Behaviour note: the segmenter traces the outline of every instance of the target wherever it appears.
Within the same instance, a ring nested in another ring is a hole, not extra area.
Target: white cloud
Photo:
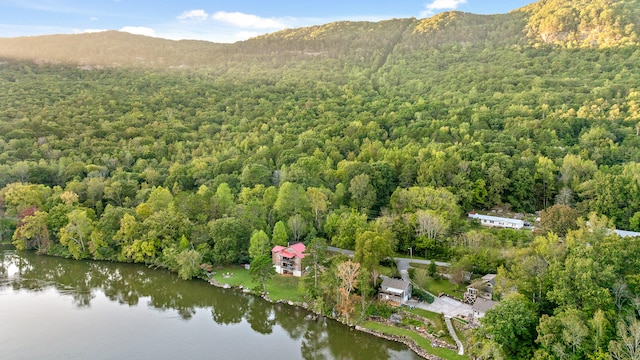
[[[121,28],[120,31],[127,32],[133,34],[148,36],[156,36],[154,30],[150,28],[146,27],[124,26],[126,27]]]
[[[180,20],[189,20],[204,21],[208,19],[209,15],[205,10],[191,10],[183,12],[182,14],[177,17]]]
[[[229,12],[219,11],[212,15],[212,19],[242,28],[263,29],[282,29],[286,27],[284,23],[278,20],[271,18],[264,18],[254,15],[237,12]]]
[[[434,15],[436,10],[452,9],[456,9],[459,5],[464,4],[468,1],[466,0],[435,0],[425,5],[425,9],[420,13],[421,17],[426,17]]]
[[[250,38],[259,36],[264,34],[264,32],[245,31],[241,31],[234,34],[237,41],[244,40],[246,40]]]

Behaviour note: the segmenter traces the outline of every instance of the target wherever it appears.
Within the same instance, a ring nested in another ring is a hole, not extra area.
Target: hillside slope
[[[446,45],[476,45],[490,48],[517,45],[539,45],[552,44],[563,47],[597,47],[625,46],[637,44],[640,19],[640,0],[622,1],[601,0],[591,1],[573,1],[556,0],[537,2],[508,14],[498,15],[479,15],[457,12],[442,13],[428,19],[396,19],[374,23],[368,22],[339,22],[304,28],[285,30],[232,44],[219,44],[202,41],[175,41],[112,31],[71,35],[55,35],[0,39],[0,57],[45,62],[100,66],[130,66],[163,68],[178,67],[207,67],[215,69],[244,69],[256,65],[269,68],[310,63],[322,63],[328,59],[379,69],[396,49],[407,51],[428,47],[433,48]]]

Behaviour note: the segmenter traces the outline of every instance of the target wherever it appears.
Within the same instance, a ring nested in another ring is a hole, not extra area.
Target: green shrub
[[[420,289],[414,287],[412,290],[412,296],[420,300],[420,301],[424,301],[430,304],[434,302],[434,296]]]
[[[385,303],[381,302],[375,302],[369,306],[366,310],[366,316],[378,316],[384,318],[388,318],[392,314],[397,312],[396,308],[392,307]]]
[[[416,269],[411,267],[407,270],[408,272],[408,274],[411,279],[415,279],[415,275]]]

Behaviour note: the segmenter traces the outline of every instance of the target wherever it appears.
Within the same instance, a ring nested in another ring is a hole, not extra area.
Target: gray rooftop
[[[638,237],[640,236],[640,232],[629,231],[623,230],[617,230],[617,229],[613,231],[618,235],[622,237]]]
[[[508,218],[492,216],[487,215],[483,215],[475,213],[469,213],[468,216],[470,218],[475,218],[480,220],[495,221],[499,221],[520,225],[524,225],[524,221],[523,220]]]
[[[410,283],[401,279],[398,279],[385,277],[381,285],[382,287],[398,289],[403,290],[403,291],[407,289],[410,284]]]
[[[473,309],[474,311],[485,312],[495,307],[498,303],[494,301],[481,298],[477,298],[473,305]]]

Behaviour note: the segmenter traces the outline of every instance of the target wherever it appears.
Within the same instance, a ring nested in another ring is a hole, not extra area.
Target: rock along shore
[[[432,360],[442,360],[442,358],[428,353],[422,348],[416,344],[413,340],[406,337],[386,334],[373,330],[368,329],[357,325],[354,326],[346,323],[338,319],[332,318],[333,319],[355,329],[389,341],[399,342],[407,346],[419,356],[425,359]],[[214,286],[227,289],[236,289],[241,291],[244,293],[250,293],[261,297],[268,302],[276,304],[287,304],[291,306],[296,306],[301,307],[319,316],[324,316],[317,313],[310,309],[307,303],[300,303],[281,300],[275,301],[271,299],[266,295],[261,295],[241,286],[232,286],[228,284],[221,284],[211,276],[209,283]]]

